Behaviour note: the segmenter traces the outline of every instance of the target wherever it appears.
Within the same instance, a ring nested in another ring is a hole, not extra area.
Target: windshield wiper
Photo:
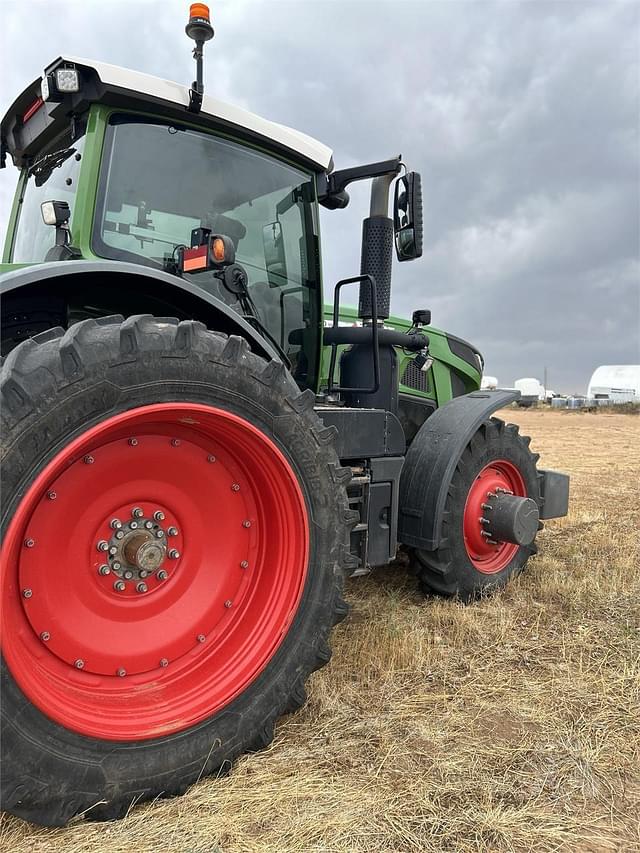
[[[42,157],[33,164],[29,169],[28,176],[35,175],[35,185],[39,187],[47,181],[54,169],[59,167],[72,155],[76,152],[76,148],[71,147],[47,154]]]

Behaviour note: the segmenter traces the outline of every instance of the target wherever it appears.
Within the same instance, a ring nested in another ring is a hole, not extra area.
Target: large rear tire
[[[519,545],[508,542],[496,542],[487,535],[483,517],[491,514],[484,509],[489,495],[504,491],[540,502],[539,479],[536,467],[538,456],[529,450],[529,438],[520,435],[518,427],[492,417],[480,427],[465,449],[457,465],[447,494],[440,547],[434,551],[415,550],[413,568],[426,595],[434,593],[447,597],[456,597],[467,602],[503,587],[523,570],[529,557],[537,551],[535,544]]]
[[[2,366],[2,611],[1,806],[22,818],[44,825],[62,825],[79,812],[100,820],[121,817],[134,801],[181,793],[200,776],[227,769],[238,754],[268,745],[278,716],[303,704],[306,676],[329,660],[328,633],[347,612],[340,593],[352,519],[344,490],[351,471],[341,468],[331,443],[333,432],[324,428],[313,410],[314,394],[301,393],[284,367],[254,355],[244,339],[207,331],[201,323],[144,317],[94,319],[41,334],[13,349]]]

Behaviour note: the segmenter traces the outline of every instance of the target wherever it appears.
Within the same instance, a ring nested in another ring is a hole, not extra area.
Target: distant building
[[[514,384],[514,388],[520,391],[521,396],[517,401],[518,405],[524,407],[529,407],[535,405],[539,401],[545,399],[545,395],[544,388],[537,378],[526,377],[516,380]]]
[[[589,383],[587,391],[587,397],[593,400],[612,403],[640,402],[640,365],[604,365],[596,368]]]
[[[493,376],[483,375],[481,382],[481,390],[494,390],[498,388],[498,379]]]

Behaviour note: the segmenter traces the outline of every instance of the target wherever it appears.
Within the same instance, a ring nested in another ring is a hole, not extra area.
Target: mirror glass
[[[280,222],[274,221],[264,226],[262,230],[265,261],[265,268],[267,272],[270,283],[276,285],[286,278],[286,262],[284,244],[282,229]]]
[[[394,199],[394,223],[396,254],[399,261],[411,260],[420,257],[422,253],[422,202],[420,176],[418,172],[409,172],[396,180]]]

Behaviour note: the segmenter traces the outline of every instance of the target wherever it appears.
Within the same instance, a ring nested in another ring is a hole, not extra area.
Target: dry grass
[[[572,474],[572,508],[569,518],[550,523],[540,538],[541,552],[524,575],[502,594],[467,608],[450,601],[421,599],[403,569],[390,569],[348,585],[353,615],[335,631],[333,663],[311,679],[309,705],[280,724],[271,749],[241,759],[227,779],[200,781],[183,798],[140,806],[123,821],[110,824],[77,823],[62,830],[37,829],[9,816],[0,827],[0,848],[11,852],[66,851],[77,853],[189,853],[394,851],[640,851],[640,576],[638,486],[640,479],[640,421],[631,416],[509,411],[508,416],[533,436],[543,464]]]

